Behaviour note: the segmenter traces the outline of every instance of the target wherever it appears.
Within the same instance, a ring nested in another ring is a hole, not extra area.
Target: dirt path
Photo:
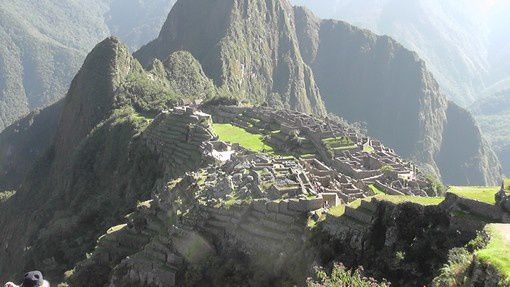
[[[503,236],[503,237],[510,246],[510,224],[497,224],[496,226],[495,224],[495,229],[499,231]]]

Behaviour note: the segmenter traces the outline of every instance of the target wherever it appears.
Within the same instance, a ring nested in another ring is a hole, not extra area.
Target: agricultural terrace
[[[437,205],[441,203],[444,199],[443,197],[430,197],[408,196],[400,196],[390,195],[378,193],[377,195],[363,199],[359,199],[350,203],[347,206],[354,208],[360,207],[362,201],[371,201],[373,197],[381,200],[388,201],[397,204],[408,202],[419,204],[426,206],[433,205]],[[340,205],[330,209],[328,213],[333,216],[338,217],[343,215],[345,211],[345,205]]]
[[[453,186],[447,191],[462,197],[467,198],[491,204],[495,204],[495,195],[500,189],[500,187],[488,187],[466,186]]]

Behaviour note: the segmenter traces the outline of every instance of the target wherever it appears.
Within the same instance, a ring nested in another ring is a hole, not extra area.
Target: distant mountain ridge
[[[485,132],[490,143],[492,144],[502,163],[504,175],[510,175],[510,89],[497,92],[492,96],[487,97],[474,103],[470,108],[475,117],[480,124],[481,129]]]
[[[445,96],[466,108],[476,100],[486,96],[491,87],[508,81],[510,74],[510,64],[508,64],[508,46],[510,42],[510,34],[507,29],[509,22],[507,15],[510,10],[510,3],[506,1],[486,1],[482,0],[454,1],[433,1],[377,0],[358,1],[352,0],[292,0],[293,4],[307,6],[323,18],[343,20],[355,25],[369,29],[379,34],[389,35],[401,43],[407,48],[418,53],[427,63],[427,65],[444,90]]]

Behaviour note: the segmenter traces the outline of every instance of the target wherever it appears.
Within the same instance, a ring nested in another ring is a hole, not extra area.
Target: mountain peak
[[[294,21],[292,7],[288,1],[264,0],[250,1],[246,0],[228,1],[191,0],[187,1],[180,0],[175,4],[158,38],[142,48],[133,55],[146,67],[156,58],[164,61],[171,53],[181,50],[189,51],[201,64],[206,75],[213,80],[218,87],[239,98],[248,100],[256,105],[264,102],[309,113],[324,114],[325,110],[312,72],[301,56]]]
[[[56,146],[61,149],[61,154],[65,159],[79,143],[90,131],[94,127],[110,112],[114,103],[114,93],[116,89],[121,82],[138,63],[133,58],[129,52],[128,48],[120,42],[120,40],[114,37],[108,37],[94,47],[85,60],[83,65],[78,73],[73,80],[68,93],[64,101],[64,106],[57,133]]]

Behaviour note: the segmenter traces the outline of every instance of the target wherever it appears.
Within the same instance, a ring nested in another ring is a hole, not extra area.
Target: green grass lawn
[[[495,204],[495,194],[501,189],[498,187],[487,187],[465,186],[453,186],[447,191],[462,197],[479,201],[491,204]]]
[[[430,197],[408,196],[402,196],[388,195],[384,194],[386,195],[381,195],[375,196],[379,199],[388,201],[397,204],[408,202],[410,202],[426,206],[433,205],[437,205],[441,203],[444,199],[443,197]]]
[[[477,257],[483,262],[489,263],[495,267],[506,279],[506,284],[510,284],[510,257],[508,253],[510,250],[510,237],[508,228],[505,228],[505,225],[501,224],[491,224],[486,227],[487,232],[490,234],[491,238],[489,244],[484,248],[476,252]]]
[[[363,151],[369,153],[373,153],[375,150],[372,146],[368,145],[366,145],[365,147],[364,145]]]
[[[444,199],[443,197],[429,197],[407,196],[398,196],[383,194],[377,194],[377,195],[363,199],[359,199],[352,202],[348,204],[349,207],[356,208],[360,207],[362,200],[366,201],[370,201],[374,197],[378,199],[388,201],[397,204],[408,202],[419,204],[426,206],[433,205],[437,205],[441,203]],[[337,217],[339,217],[343,215],[345,211],[345,205],[340,205],[330,209],[327,214]]]
[[[377,195],[384,195],[385,193],[376,187],[376,186],[372,184],[368,186],[370,187],[370,189]]]
[[[346,150],[353,149],[357,147],[349,138],[343,137],[340,137],[336,138],[330,138],[324,139],[322,140],[325,145],[329,148],[335,150],[339,150],[341,151]]]
[[[263,136],[259,134],[254,134],[236,126],[229,124],[213,124],[213,127],[216,133],[222,141],[228,142],[232,144],[236,143],[245,148],[252,151],[259,152],[273,152],[273,148],[263,142]]]

